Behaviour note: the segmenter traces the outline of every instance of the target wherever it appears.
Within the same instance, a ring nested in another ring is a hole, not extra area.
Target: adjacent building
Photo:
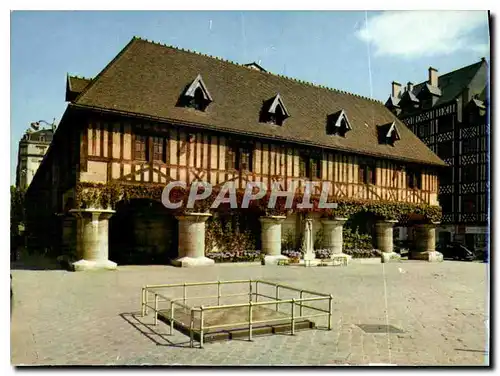
[[[18,150],[18,154],[16,174],[16,187],[23,189],[25,189],[29,186],[45,155],[52,140],[53,134],[54,133],[53,129],[48,129],[34,130],[30,128],[25,133],[19,143]]]
[[[437,69],[429,67],[427,80],[415,85],[409,81],[404,88],[397,82],[392,82],[392,92],[385,105],[402,121],[432,150],[450,166],[442,170],[439,178],[439,202],[443,210],[442,224],[437,228],[440,241],[444,243],[454,240],[462,242],[471,248],[485,248],[488,230],[489,186],[490,167],[488,146],[490,130],[488,111],[489,102],[488,91],[488,65],[484,58],[479,62],[439,76]]]
[[[116,268],[115,260],[121,263],[133,262],[134,254],[145,252],[179,265],[207,265],[205,236],[216,217],[226,222],[239,215],[232,228],[239,226],[236,236],[248,226],[256,230],[256,247],[266,254],[266,263],[280,259],[282,237],[289,232],[298,242],[306,230],[316,237],[321,232],[321,247],[330,249],[336,255],[342,255],[342,227],[353,213],[365,211],[373,221],[376,246],[387,254],[393,250],[393,226],[398,221],[415,228],[419,235],[411,256],[431,261],[442,259],[435,249],[435,228],[440,212],[438,200],[438,173],[446,164],[380,102],[348,93],[269,73],[255,63],[244,65],[134,38],[94,79],[84,79],[68,76],[66,99],[69,103],[56,132],[50,148],[27,193],[28,226],[37,245],[57,245],[60,253],[73,253],[78,261],[73,264],[75,269]],[[207,181],[217,188],[230,181],[240,193],[247,182],[261,182],[270,189],[277,183],[284,190],[289,190],[295,182],[303,195],[306,181],[316,181],[315,198],[329,182],[328,200],[339,203],[337,209],[304,211],[296,208],[277,212],[258,206],[251,210],[220,212],[201,210],[170,211],[160,203],[163,188],[171,181]]]

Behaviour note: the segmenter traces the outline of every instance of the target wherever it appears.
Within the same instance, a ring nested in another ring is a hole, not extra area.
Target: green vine
[[[302,202],[302,194],[296,194],[291,209],[286,208],[286,200],[283,196],[277,198],[275,208],[267,208],[271,193],[267,193],[262,199],[250,201],[248,210],[254,211],[261,215],[286,215],[292,212],[317,212],[328,218],[343,217],[347,218],[359,212],[371,212],[381,219],[405,221],[413,215],[420,217],[429,222],[440,222],[442,215],[442,209],[438,206],[388,201],[374,201],[351,199],[330,198],[328,202],[337,202],[337,208],[333,209],[319,208],[319,196],[311,196],[311,202],[313,207],[309,209],[298,208],[297,205]],[[123,200],[127,201],[132,199],[143,198],[161,201],[164,185],[160,184],[141,185],[112,182],[108,184],[90,183],[80,183],[76,186],[75,199],[76,208],[85,208],[94,207],[113,208],[118,201]],[[174,214],[190,212],[211,212],[228,213],[232,211],[229,204],[222,204],[216,210],[210,207],[219,193],[217,188],[213,189],[211,195],[204,200],[197,200],[192,208],[185,208],[190,190],[176,187],[170,191],[170,202],[182,202],[181,208],[173,210]],[[236,192],[238,207],[240,207],[243,200],[244,190],[239,190]]]

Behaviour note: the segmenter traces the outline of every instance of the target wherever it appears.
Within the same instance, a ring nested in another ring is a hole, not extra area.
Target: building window
[[[321,159],[318,157],[311,156],[307,154],[303,153],[299,155],[299,176],[303,178],[314,179],[321,179]]]
[[[440,143],[437,144],[437,153],[439,157],[444,159],[453,157],[453,142],[452,140]]]
[[[243,145],[235,143],[236,144],[229,144],[226,148],[226,170],[253,171],[253,148],[249,145]]]
[[[461,141],[461,154],[472,154],[477,153],[478,150],[477,145],[477,138],[466,138]]]
[[[444,213],[451,213],[453,208],[452,209],[453,200],[453,196],[451,195],[443,195],[439,197],[439,201],[440,205],[441,206]]]
[[[477,199],[476,195],[470,194],[462,196],[462,212],[465,213],[472,213],[476,212],[476,204],[477,206],[476,199]]]
[[[162,137],[152,137],[153,149],[153,160],[155,161],[166,162],[166,154],[165,139]]]
[[[359,165],[358,176],[358,180],[360,183],[367,184],[371,184],[375,185],[376,183],[376,169],[375,165],[369,164],[361,164]]]
[[[438,132],[441,133],[449,132],[453,130],[453,115],[447,115],[445,116],[439,117],[437,121],[438,123]]]
[[[328,135],[339,135],[344,138],[346,134],[352,128],[346,115],[344,109],[337,112],[328,116],[327,119],[327,128],[326,130]]]
[[[286,116],[283,111],[281,107],[282,106],[277,106],[275,112],[276,113],[269,113],[268,116],[267,123],[281,126],[286,118]]]
[[[420,189],[422,188],[421,183],[422,183],[421,176],[421,172],[417,169],[413,169],[409,168],[406,173],[407,187],[411,189]]]
[[[473,183],[477,182],[478,178],[478,166],[474,164],[470,164],[472,165],[465,165],[461,166],[461,183]]]
[[[446,168],[443,168],[442,172],[441,172],[439,177],[440,179],[439,181],[440,185],[449,185],[453,183],[453,169],[450,167]]]
[[[421,138],[425,138],[430,136],[431,134],[431,127],[430,123],[421,123],[417,129],[418,131],[418,136]]]
[[[186,106],[190,108],[192,108],[199,111],[205,111],[206,108],[210,102],[209,101],[205,99],[202,89],[199,86],[195,91],[193,96],[192,97],[188,97]]]
[[[148,160],[147,136],[141,135],[136,135],[135,138],[135,159],[138,160]]]

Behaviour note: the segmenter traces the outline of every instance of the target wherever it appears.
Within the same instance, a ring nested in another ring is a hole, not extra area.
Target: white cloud
[[[407,58],[436,55],[445,55],[461,50],[471,50],[475,52],[488,51],[489,47],[488,42],[479,41],[471,36],[472,32],[480,26],[486,27],[488,20],[486,11],[387,11],[368,18],[368,29],[365,25],[356,32],[356,36],[363,41],[369,41],[375,48],[375,56],[393,56]]]

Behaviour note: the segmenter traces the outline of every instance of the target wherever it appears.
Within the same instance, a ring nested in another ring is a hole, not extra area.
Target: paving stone
[[[487,270],[483,264],[446,261],[438,264],[404,261],[399,264],[352,264],[345,268],[307,268],[217,265],[203,268],[203,273],[193,273],[193,269],[164,266],[125,266],[115,272],[91,273],[76,273],[54,270],[12,270],[15,301],[11,326],[11,360],[12,364],[45,365],[173,365],[326,365],[388,363],[411,365],[484,365],[489,359],[485,346],[489,334],[485,324],[488,314],[485,310],[487,285]],[[168,326],[162,323],[154,327],[152,314],[144,318],[140,317],[140,288],[146,284],[238,279],[262,278],[334,295],[333,331],[317,330],[298,332],[294,337],[287,334],[253,338],[252,342],[244,340],[205,344],[204,349],[189,349],[189,338],[177,331],[170,335]],[[388,324],[401,329],[403,333],[385,333],[366,333],[356,325],[384,325]],[[407,272],[399,273],[399,266]],[[384,296],[384,278],[387,289]]]

